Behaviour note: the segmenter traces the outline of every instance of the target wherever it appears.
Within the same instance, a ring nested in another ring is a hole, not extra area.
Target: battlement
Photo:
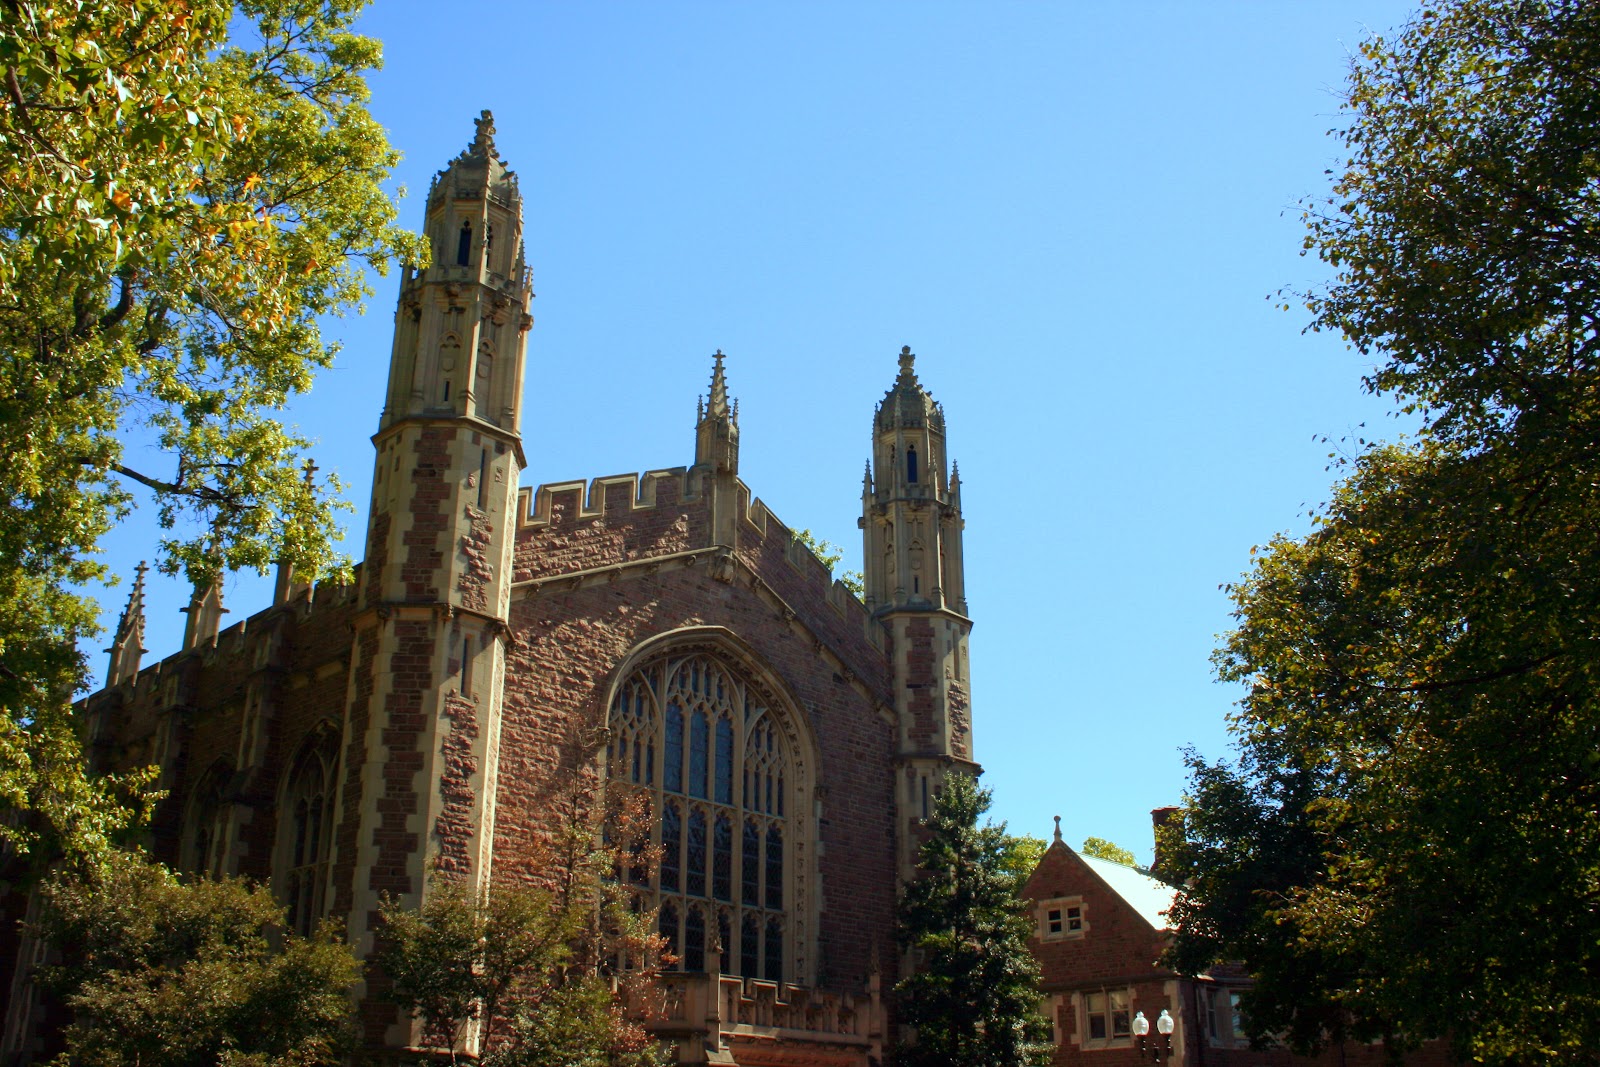
[[[683,466],[597,477],[587,482],[578,480],[547,483],[519,490],[517,509],[519,533],[533,537],[603,521],[626,522],[668,509],[675,517],[704,502],[703,494],[696,494],[687,468]],[[779,554],[801,582],[823,598],[841,616],[865,626],[869,617],[865,605],[760,498],[754,498],[747,484],[741,479],[736,481],[741,525],[740,551],[754,558]],[[519,575],[519,580],[552,575]]]
[[[580,480],[546,483],[533,488],[525,487],[519,490],[517,508],[517,528],[549,527],[558,505],[569,522],[599,518],[625,504],[630,512],[652,510],[661,502],[675,506],[689,496],[686,467],[678,467],[598,477],[586,483]],[[671,489],[664,498],[659,491],[664,484]]]

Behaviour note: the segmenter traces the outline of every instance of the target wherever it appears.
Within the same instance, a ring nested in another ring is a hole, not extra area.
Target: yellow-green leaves
[[[288,561],[303,576],[338,570],[336,481],[302,479],[303,440],[283,426],[278,412],[334,357],[317,319],[356,308],[369,292],[368,272],[420,253],[415,239],[395,226],[395,207],[381,188],[397,156],[362,105],[380,48],[349,31],[363,0],[7,0],[0,22],[0,656],[0,712],[24,731],[59,714],[83,677],[74,642],[96,628],[94,607],[67,590],[99,576],[95,547],[124,508],[149,498],[167,531],[160,566],[203,582],[222,570]],[[132,467],[121,446],[132,431],[153,439],[166,453],[155,467]],[[23,762],[0,762],[0,789],[31,780]]]

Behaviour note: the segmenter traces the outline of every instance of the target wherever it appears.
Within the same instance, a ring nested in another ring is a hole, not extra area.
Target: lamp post
[[[1150,1041],[1151,1024],[1142,1011],[1137,1012],[1132,1024],[1132,1031],[1137,1040],[1137,1045],[1141,1059],[1147,1052],[1155,1063],[1170,1061],[1172,1054],[1172,1045],[1171,1036],[1175,1028],[1175,1021],[1167,1009],[1163,1008],[1155,1024],[1160,1041]]]

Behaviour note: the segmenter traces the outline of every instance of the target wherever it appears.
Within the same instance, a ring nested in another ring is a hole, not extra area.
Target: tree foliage
[[[1328,204],[1310,213],[1308,245],[1337,270],[1333,284],[1308,298],[1316,326],[1338,330],[1382,361],[1367,383],[1426,419],[1419,442],[1366,448],[1352,458],[1310,537],[1275,539],[1231,592],[1238,624],[1216,656],[1221,678],[1248,686],[1234,723],[1242,752],[1235,766],[1192,758],[1193,792],[1177,830],[1164,836],[1163,861],[1187,888],[1176,909],[1173,961],[1190,971],[1220,959],[1243,959],[1258,981],[1243,1003],[1257,1033],[1279,1032],[1302,1050],[1334,1038],[1386,1039],[1399,1049],[1427,1037],[1452,1037],[1461,1053],[1487,1063],[1591,1062],[1600,1027],[1600,663],[1600,550],[1591,531],[1600,503],[1600,371],[1596,359],[1600,243],[1600,7],[1561,0],[1465,0],[1428,7],[1394,38],[1367,41],[1352,69],[1345,140],[1352,154]]]
[[[1084,841],[1081,852],[1086,855],[1131,867],[1137,867],[1137,861],[1134,853],[1106,839],[1091,835]]]
[[[639,796],[619,796],[608,805],[606,843],[596,844],[594,810],[587,789],[580,789],[575,802],[564,806],[569,815],[532,868],[547,873],[548,882],[504,881],[481,893],[457,879],[435,875],[420,909],[406,909],[391,901],[383,907],[385,931],[380,963],[392,982],[391,999],[422,1022],[426,1040],[453,1057],[474,1035],[482,1067],[650,1067],[657,1062],[656,1047],[637,1020],[627,1017],[624,1006],[658,973],[665,942],[655,931],[655,912],[642,910],[636,885],[647,883],[660,858],[649,844],[649,805]]]
[[[817,559],[832,573],[845,554],[840,547],[814,534],[809,528],[793,532],[794,541],[806,546]],[[860,571],[844,571],[839,574],[839,579],[858,599],[864,597],[864,578]]]
[[[138,492],[149,495],[168,534],[160,546],[161,567],[203,583],[222,570],[288,561],[307,574],[331,567],[335,479],[302,478],[297,458],[305,443],[277,415],[335,355],[318,330],[318,317],[349,310],[368,294],[367,270],[421,250],[394,225],[394,207],[380,187],[397,157],[365,109],[365,74],[381,62],[378,44],[349,31],[365,0],[99,0],[95,3],[0,0],[0,429],[0,702],[6,721],[0,791],[20,807],[45,811],[37,796],[51,789],[33,735],[65,736],[65,700],[84,680],[76,639],[98,630],[96,606],[75,590],[103,575],[95,549]],[[171,464],[166,470],[130,467],[123,450],[129,434],[154,444]],[[37,822],[6,825],[13,844],[26,847]]]
[[[904,889],[899,910],[900,947],[912,951],[917,969],[895,986],[903,1021],[916,1028],[915,1040],[899,1049],[896,1061],[911,1067],[1018,1067],[1049,1063],[1048,1025],[1039,1012],[1038,969],[1027,943],[1032,929],[1019,894],[1022,882],[1008,857],[1016,853],[1003,825],[977,824],[991,800],[969,775],[949,775],[925,825],[926,836],[919,851],[916,878]]]
[[[1015,878],[1019,891],[1037,867],[1048,848],[1047,843],[1041,838],[1029,835],[1007,835],[1002,859],[1004,867]]]
[[[327,927],[308,940],[287,934],[276,947],[267,932],[283,929],[284,911],[266,888],[253,888],[237,879],[183,883],[169,871],[134,854],[113,851],[89,875],[59,874],[42,884],[42,916],[35,932],[57,947],[62,961],[44,969],[39,977],[74,1013],[60,1065],[204,1067],[303,1067],[341,1062],[353,1036],[350,993],[360,969],[350,952]]]

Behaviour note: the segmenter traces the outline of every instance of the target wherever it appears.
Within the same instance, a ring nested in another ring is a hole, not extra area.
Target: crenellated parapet
[[[565,539],[594,570],[594,540],[608,539],[616,560],[597,568],[602,570],[686,551],[695,551],[720,543],[706,514],[706,495],[696,493],[692,468],[675,467],[539,485],[521,490],[517,505],[519,553],[514,580],[518,586],[566,574],[560,551],[552,552],[552,541]],[[732,547],[752,558],[780,557],[814,596],[822,598],[840,615],[867,631],[869,616],[864,605],[760,498],[755,498],[742,479],[735,479],[737,528]]]

